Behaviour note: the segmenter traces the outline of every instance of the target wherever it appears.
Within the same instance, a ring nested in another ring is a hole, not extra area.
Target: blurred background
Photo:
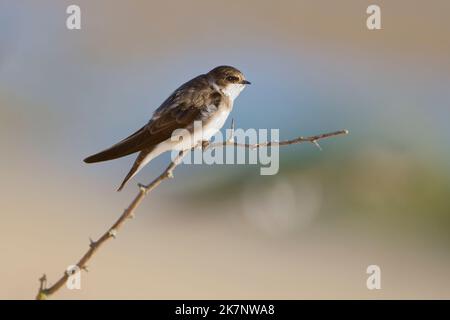
[[[45,272],[52,284],[68,265],[75,263],[88,248],[88,237],[95,239],[119,216],[137,192],[136,182],[147,183],[163,170],[169,160],[169,153],[152,162],[120,193],[114,192],[134,160],[133,156],[97,165],[85,165],[81,159],[114,143],[140,128],[164,99],[183,82],[218,65],[229,64],[241,69],[252,83],[237,99],[232,115],[238,128],[279,128],[282,139],[348,128],[350,135],[322,141],[323,152],[308,143],[280,149],[280,172],[274,176],[259,176],[259,165],[179,166],[174,179],[164,183],[147,197],[132,221],[92,259],[89,273],[82,273],[82,290],[61,290],[53,298],[76,299],[184,299],[417,298],[450,298],[450,148],[450,41],[449,0],[420,1],[316,1],[163,1],[1,0],[0,5],[0,251],[1,299],[34,299],[38,286],[38,278]],[[374,2],[381,7],[382,31],[369,31],[366,27],[366,8]],[[81,6],[82,30],[66,29],[66,7],[72,3]],[[366,268],[373,263],[381,267],[381,290],[366,289]]]

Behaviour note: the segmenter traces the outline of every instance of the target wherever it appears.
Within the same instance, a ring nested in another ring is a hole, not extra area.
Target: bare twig
[[[171,162],[164,172],[147,185],[139,184],[139,192],[128,207],[124,211],[120,217],[116,221],[97,241],[90,239],[89,249],[81,258],[75,266],[82,270],[87,271],[87,263],[101,247],[106,242],[111,238],[115,238],[119,230],[126,221],[126,220],[134,217],[134,213],[147,194],[157,187],[160,183],[169,178],[173,178],[173,170],[181,163],[183,158],[189,150],[185,150],[180,152],[176,158]],[[344,130],[307,137],[299,137],[291,140],[279,141],[273,141],[257,144],[244,144],[234,142],[234,122],[233,120],[231,135],[227,140],[221,143],[215,143],[203,142],[201,145],[203,149],[229,146],[242,147],[252,149],[263,147],[280,146],[309,142],[314,144],[320,148],[317,142],[319,140],[335,136],[348,134],[348,130]],[[39,279],[40,285],[36,299],[43,300],[50,296],[63,287],[69,278],[70,274],[68,272],[64,272],[60,279],[51,286],[47,288],[47,279],[45,274]]]
[[[161,175],[160,175],[148,185],[139,184],[139,192],[135,198],[118,219],[97,241],[90,240],[89,248],[76,265],[79,268],[83,270],[87,270],[87,263],[105,242],[110,239],[116,237],[118,231],[128,218],[132,218],[134,212],[147,194],[158,186],[162,182],[166,179],[173,177],[173,171],[176,166],[180,164],[187,151],[181,151],[178,156],[174,159]],[[44,274],[40,279],[40,285],[38,294],[36,299],[43,300],[63,287],[69,278],[70,275],[66,272],[64,272],[60,279],[50,287],[46,289],[46,275]]]
[[[340,135],[345,135],[349,133],[347,129],[318,135],[307,137],[303,137],[301,136],[290,140],[278,141],[271,141],[263,143],[251,144],[243,143],[239,143],[235,142],[232,135],[228,140],[223,142],[211,143],[208,146],[208,148],[213,148],[229,146],[241,147],[251,149],[255,149],[263,147],[282,146],[302,143],[305,142],[309,142],[317,146],[321,151],[321,148],[318,142],[320,140]]]

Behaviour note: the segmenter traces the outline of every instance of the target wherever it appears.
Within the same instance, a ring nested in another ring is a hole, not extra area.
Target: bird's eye
[[[228,81],[234,83],[234,82],[238,82],[239,80],[239,78],[235,76],[229,76],[225,79]]]

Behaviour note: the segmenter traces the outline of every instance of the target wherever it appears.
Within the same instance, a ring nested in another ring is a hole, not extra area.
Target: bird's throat
[[[231,101],[233,101],[238,97],[240,93],[245,87],[245,85],[241,84],[228,84],[227,86],[221,89],[222,93],[226,96],[230,98]]]

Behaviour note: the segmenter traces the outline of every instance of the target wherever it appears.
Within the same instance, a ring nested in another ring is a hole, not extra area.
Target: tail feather
[[[146,149],[140,152],[134,163],[132,167],[126,176],[117,190],[117,191],[121,191],[129,180],[136,175],[143,166],[149,162],[152,158],[150,155],[151,151],[155,148],[149,148],[151,149]]]
[[[121,150],[110,148],[93,155],[90,156],[84,159],[85,164],[86,163],[93,163],[111,160],[126,156],[133,153],[138,152],[134,150],[130,150],[125,152],[117,152]]]
[[[92,163],[110,160],[126,156],[133,153],[141,151],[148,140],[152,137],[149,137],[149,132],[146,128],[146,125],[128,137],[117,143],[111,147],[96,154],[90,156],[83,160],[87,163]]]

